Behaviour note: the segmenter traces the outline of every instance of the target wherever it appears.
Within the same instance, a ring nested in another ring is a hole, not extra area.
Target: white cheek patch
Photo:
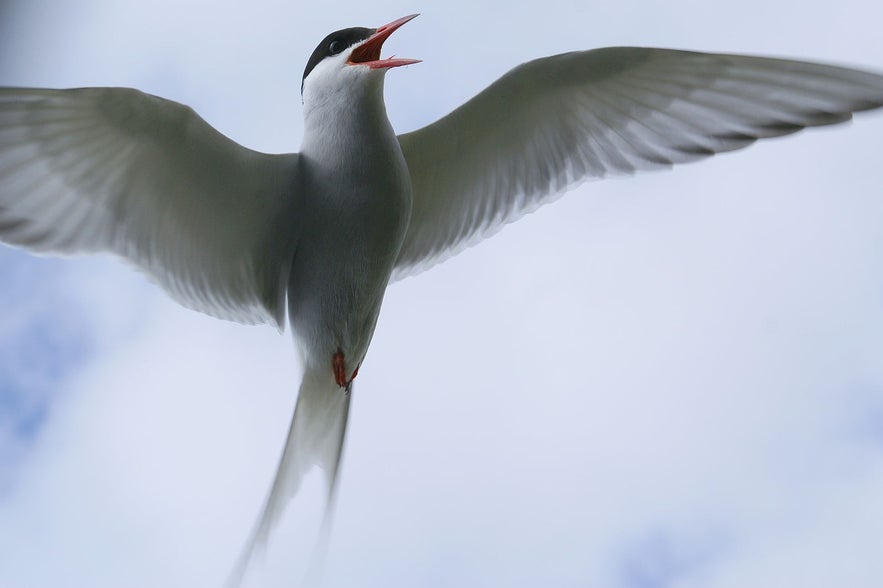
[[[347,64],[350,51],[345,51],[341,54],[328,57],[317,64],[303,82],[302,93],[303,103],[315,106],[323,103],[341,93],[358,94],[364,83],[366,77],[373,77],[374,70],[358,64]]]
[[[335,86],[334,81],[340,78],[340,70],[347,68],[345,62],[346,58],[342,53],[334,56],[330,56],[324,59],[314,67],[307,77],[303,81],[302,92],[305,99],[311,88],[314,93],[317,88]]]

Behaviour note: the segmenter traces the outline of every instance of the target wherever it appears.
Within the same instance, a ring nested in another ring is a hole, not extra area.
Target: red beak
[[[385,40],[397,29],[407,22],[418,16],[418,14],[412,14],[398,19],[380,27],[361,45],[352,51],[347,63],[351,65],[364,65],[374,69],[390,68],[418,63],[422,60],[390,57],[386,59],[380,59],[381,48]]]

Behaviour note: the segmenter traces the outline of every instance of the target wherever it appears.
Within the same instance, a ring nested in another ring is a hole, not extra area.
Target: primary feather
[[[297,155],[268,155],[245,149],[216,131],[188,107],[129,88],[88,88],[64,90],[2,88],[0,92],[0,240],[40,253],[69,255],[104,251],[117,254],[142,269],[183,305],[220,318],[251,324],[270,323],[281,329],[284,325],[286,266],[292,245],[290,235],[279,230],[293,214],[285,196],[293,182]]]
[[[397,261],[394,280],[425,270],[488,236],[584,180],[667,167],[746,147],[758,139],[786,135],[807,127],[848,121],[855,112],[883,106],[883,76],[857,70],[792,60],[633,47],[615,47],[556,55],[531,61],[513,69],[475,97],[435,123],[398,137],[412,176],[414,198],[410,225]]]

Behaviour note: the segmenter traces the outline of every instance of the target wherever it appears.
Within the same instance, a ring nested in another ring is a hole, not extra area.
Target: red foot
[[[346,375],[345,360],[343,352],[339,347],[338,350],[332,357],[332,367],[335,379],[336,385],[343,387],[347,385]]]
[[[347,387],[354,380],[358,373],[360,365],[356,367],[351,377],[347,379],[345,356],[342,349],[338,348],[337,352],[332,357],[332,368],[334,375],[336,384],[341,387]]]

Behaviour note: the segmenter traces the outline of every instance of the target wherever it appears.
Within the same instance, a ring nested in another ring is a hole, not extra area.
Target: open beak
[[[350,65],[365,65],[372,69],[391,68],[418,63],[422,60],[390,57],[386,59],[380,59],[381,49],[384,42],[393,32],[407,22],[418,16],[418,13],[397,19],[376,29],[372,35],[361,45],[353,50],[347,62]]]

